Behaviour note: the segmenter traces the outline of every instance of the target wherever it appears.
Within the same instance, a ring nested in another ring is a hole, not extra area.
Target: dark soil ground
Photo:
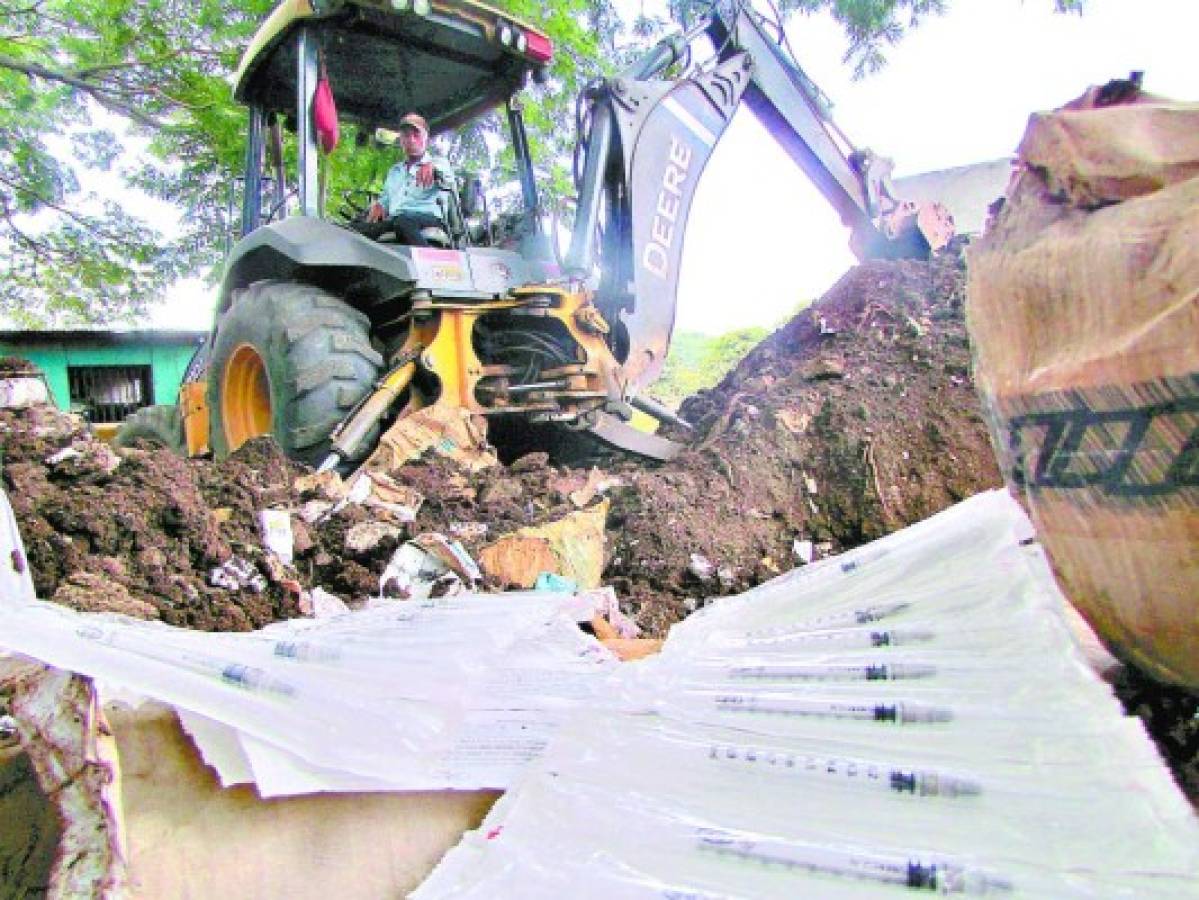
[[[300,613],[293,597],[275,583],[260,591],[228,591],[209,584],[208,573],[237,554],[252,560],[263,555],[256,535],[250,498],[269,475],[246,476],[248,467],[232,460],[224,469],[229,493],[240,490],[246,495],[235,516],[222,523],[226,492],[203,493],[198,475],[213,467],[207,462],[192,463],[151,446],[115,451],[91,437],[81,420],[42,406],[22,411],[0,410],[0,452],[3,456],[3,483],[20,527],[38,596],[81,609],[107,609],[196,629],[245,630]],[[54,461],[66,449],[69,458]]]
[[[1001,481],[972,382],[964,313],[964,267],[961,245],[953,245],[932,261],[869,262],[850,271],[827,295],[759,345],[718,386],[686,400],[680,412],[695,427],[680,458],[657,466],[601,453],[601,468],[559,466],[539,452],[470,476],[439,456],[405,466],[395,479],[423,497],[414,522],[403,522],[376,509],[351,504],[312,523],[299,512],[333,505],[339,495],[307,478],[311,471],[287,460],[269,438],[251,442],[225,461],[182,460],[149,444],[115,451],[91,438],[81,420],[44,407],[0,412],[3,483],[23,534],[38,596],[81,609],[110,609],[200,630],[245,630],[303,613],[302,593],[318,585],[353,605],[378,594],[378,579],[397,545],[415,534],[435,530],[460,541],[473,554],[508,531],[553,520],[610,497],[604,582],[615,587],[623,609],[651,636],[657,636],[712,597],[745,590],[798,565],[796,542],[811,542],[815,558],[834,554],[911,524]],[[1199,797],[1199,700],[1126,671],[1115,687],[1129,710],[1141,716],[1190,797]],[[290,509],[295,549],[294,567],[283,567],[263,549],[257,518],[260,509]],[[214,585],[211,572],[232,559],[245,560],[260,583],[232,589]],[[364,529],[378,532],[372,541],[352,540]]]

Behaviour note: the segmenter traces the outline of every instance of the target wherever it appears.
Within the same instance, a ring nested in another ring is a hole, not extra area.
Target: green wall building
[[[207,332],[150,330],[113,331],[80,329],[51,331],[38,330],[0,331],[0,355],[21,357],[36,365],[44,372],[55,403],[61,409],[80,413],[96,424],[119,422],[136,409],[150,405],[176,403],[179,387],[192,357],[207,336]]]

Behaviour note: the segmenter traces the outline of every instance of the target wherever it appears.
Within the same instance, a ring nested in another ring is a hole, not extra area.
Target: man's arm
[[[451,191],[456,191],[458,186],[456,177],[453,169],[448,161],[440,158],[432,158],[435,174],[435,182],[438,186]]]
[[[367,222],[378,222],[386,218],[390,210],[393,167],[388,173],[381,191],[375,202],[370,207],[367,214]]]

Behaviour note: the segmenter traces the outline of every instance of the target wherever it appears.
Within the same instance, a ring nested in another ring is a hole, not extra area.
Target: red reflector
[[[532,32],[526,32],[527,47],[525,55],[539,62],[547,63],[553,58],[553,46],[551,41],[543,35]]]

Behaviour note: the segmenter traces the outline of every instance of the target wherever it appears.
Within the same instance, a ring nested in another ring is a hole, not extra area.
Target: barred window
[[[151,366],[67,366],[71,409],[84,414],[92,423],[119,423],[135,410],[153,404],[153,395]]]

